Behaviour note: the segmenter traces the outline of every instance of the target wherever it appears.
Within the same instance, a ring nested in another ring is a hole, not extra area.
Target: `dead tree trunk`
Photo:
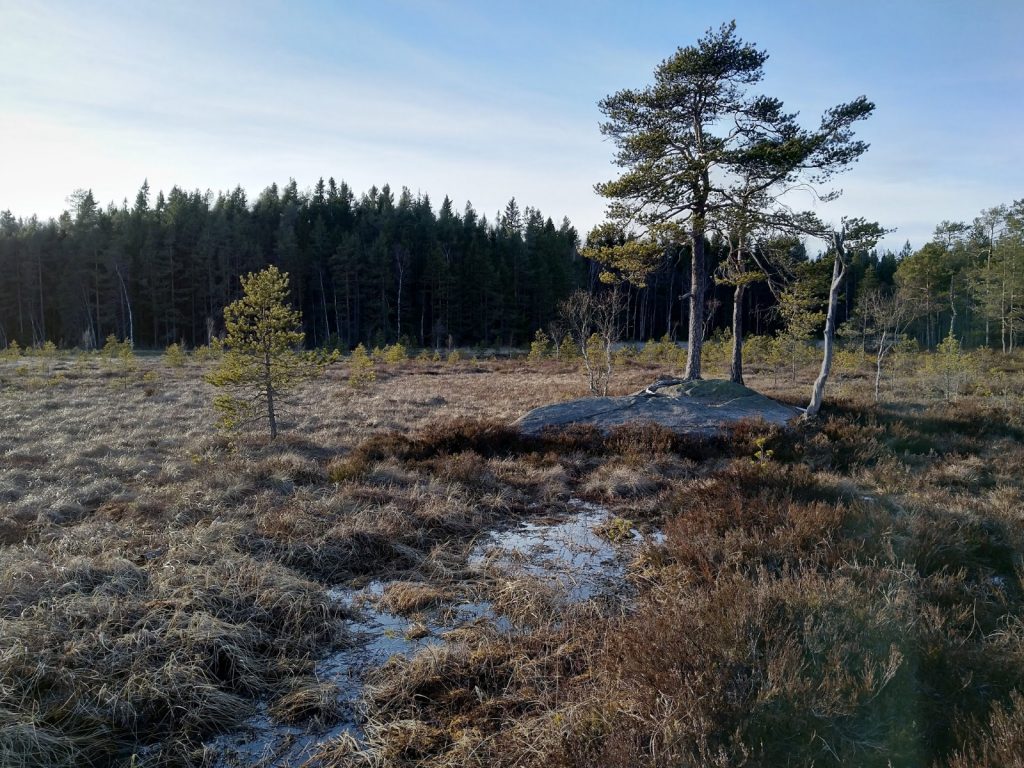
[[[841,234],[837,234],[832,238],[836,250],[824,334],[824,346],[821,367],[813,386],[811,398],[804,415],[804,419],[811,419],[817,416],[823,401],[824,390],[829,377],[834,351],[834,341],[839,292],[846,274],[846,264]]]

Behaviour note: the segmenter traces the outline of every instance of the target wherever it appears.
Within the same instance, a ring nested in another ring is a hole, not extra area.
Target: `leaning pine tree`
[[[220,425],[229,430],[266,419],[272,440],[278,433],[278,415],[283,396],[301,382],[319,377],[332,358],[313,352],[302,351],[301,314],[288,305],[288,275],[271,266],[261,271],[241,277],[244,295],[224,309],[227,335],[224,341],[225,354],[216,369],[207,376],[208,383],[227,390],[215,398],[214,405],[221,414]]]

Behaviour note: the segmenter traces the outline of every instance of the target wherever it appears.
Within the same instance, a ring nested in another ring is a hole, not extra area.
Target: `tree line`
[[[521,209],[513,197],[492,223],[469,204],[457,212],[447,196],[436,211],[428,197],[403,189],[397,200],[387,184],[357,197],[347,184],[329,179],[304,192],[292,181],[282,187],[272,183],[252,202],[241,188],[215,195],[178,188],[154,194],[144,182],[132,203],[102,207],[88,189],[70,195],[69,208],[56,219],[17,219],[8,211],[0,212],[0,348],[14,341],[24,348],[50,342],[65,347],[98,348],[110,334],[137,347],[162,349],[173,343],[197,347],[224,333],[223,308],[241,295],[240,277],[273,264],[290,274],[291,300],[302,312],[307,345],[351,348],[360,343],[376,347],[402,340],[425,348],[454,345],[523,345],[558,318],[558,305],[577,289],[597,289],[600,265],[581,254],[578,233],[566,218],[557,226],[534,208]],[[622,322],[628,339],[685,338],[680,299],[690,267],[689,246],[666,247],[644,286],[626,286]],[[754,288],[744,307],[752,328],[764,332],[775,327],[771,293]],[[715,290],[709,305],[709,330],[719,327],[729,311],[728,291]],[[713,265],[725,258],[723,244],[712,238],[706,252]],[[796,242],[793,251],[806,260],[806,251]]]
[[[533,208],[520,209],[513,198],[493,224],[468,205],[458,213],[447,197],[435,212],[428,197],[402,191],[397,201],[387,186],[356,197],[346,184],[331,180],[303,193],[292,180],[283,189],[271,184],[251,205],[242,189],[216,195],[178,189],[154,197],[144,183],[133,205],[100,207],[89,191],[73,194],[70,209],[55,220],[16,219],[8,212],[0,212],[0,345],[39,346],[47,341],[63,346],[98,347],[111,334],[141,347],[163,348],[174,342],[198,347],[223,333],[223,308],[239,297],[241,276],[274,263],[291,274],[292,301],[302,312],[308,345],[350,348],[359,343],[376,346],[404,339],[419,346],[526,344],[535,332],[557,322],[559,305],[576,289],[601,292],[600,263],[589,259],[568,219],[557,225]],[[952,330],[963,345],[1013,350],[1024,335],[1024,199],[983,211],[973,222],[941,222],[932,240],[916,251],[907,244],[899,251],[869,249],[853,252],[839,304],[839,320],[864,343],[871,326],[868,298],[899,289],[922,308],[905,330],[925,348],[933,348]],[[828,259],[814,258],[801,238],[785,237],[755,243],[778,264],[775,275],[760,275],[746,286],[739,303],[743,328],[754,334],[773,333],[795,322],[793,310],[811,313],[810,333],[820,331],[823,321],[817,315],[827,296]],[[642,284],[622,284],[621,338],[640,341],[654,338],[687,339],[687,291],[691,268],[691,246],[686,242],[663,247],[650,262]],[[724,275],[729,262],[729,239],[713,231],[704,242],[708,288],[705,304],[704,336],[729,330],[734,312],[735,289]],[[785,278],[791,294],[781,300],[772,286]]]
[[[909,254],[900,263],[895,277],[906,300],[914,303],[918,311],[918,318],[909,329],[923,346],[933,349],[943,338],[953,337],[966,346],[985,347],[1013,352],[1024,337],[1024,199],[983,210],[971,223],[945,221],[936,227],[933,239],[918,251]]]
[[[8,212],[0,213],[0,344],[39,345],[46,342],[95,349],[110,333],[141,347],[163,348],[174,342],[199,347],[223,333],[223,309],[240,295],[240,277],[271,264],[290,274],[291,300],[302,312],[307,345],[351,348],[360,342],[379,345],[401,341],[427,347],[454,344],[518,344],[554,317],[558,302],[587,280],[587,266],[577,254],[578,235],[566,218],[557,226],[533,207],[520,208],[514,197],[492,223],[469,204],[459,213],[447,196],[436,211],[428,197],[403,189],[397,197],[387,185],[356,196],[346,184],[320,180],[311,191],[300,191],[294,179],[282,188],[273,183],[251,203],[241,188],[215,195],[176,188],[153,195],[145,182],[131,205],[100,207],[90,190],[73,193],[69,208],[57,220],[16,219]]]

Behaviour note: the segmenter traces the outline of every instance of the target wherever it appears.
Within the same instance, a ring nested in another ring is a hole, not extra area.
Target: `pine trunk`
[[[745,291],[745,284],[736,284],[734,291],[734,302],[732,324],[732,352],[730,370],[730,381],[739,384],[744,384],[742,355],[743,347],[743,325],[742,321],[743,313],[742,303]]]
[[[275,439],[278,434],[274,401],[274,391],[271,368],[271,362],[269,353],[266,353],[264,359],[265,378],[267,409],[268,419],[271,439]]]
[[[689,330],[687,357],[684,380],[696,380],[701,378],[701,363],[704,317],[704,294],[705,272],[704,235],[703,227],[695,227],[691,233],[692,252],[690,301],[688,322]]]

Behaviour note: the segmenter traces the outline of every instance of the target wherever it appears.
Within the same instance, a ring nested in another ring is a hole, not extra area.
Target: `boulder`
[[[637,422],[653,422],[680,433],[712,436],[727,426],[743,420],[758,419],[782,426],[803,413],[800,409],[780,403],[742,385],[722,380],[683,381],[678,379],[662,379],[631,395],[619,397],[591,397],[543,406],[529,412],[514,423],[526,434],[538,434],[547,427],[558,428],[578,424],[591,424],[604,431],[623,424]]]

